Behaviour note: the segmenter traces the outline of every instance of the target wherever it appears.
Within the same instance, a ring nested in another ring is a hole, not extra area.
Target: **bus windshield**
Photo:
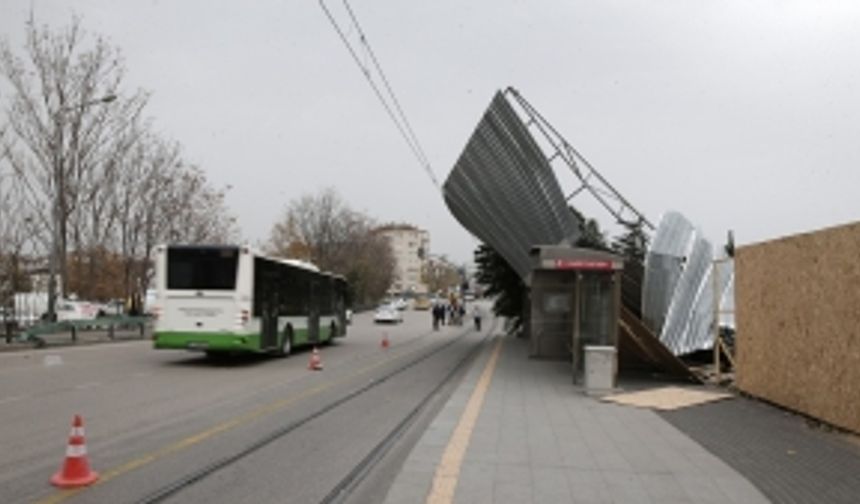
[[[167,251],[167,290],[234,290],[236,285],[238,258],[238,248],[232,247],[169,247]]]

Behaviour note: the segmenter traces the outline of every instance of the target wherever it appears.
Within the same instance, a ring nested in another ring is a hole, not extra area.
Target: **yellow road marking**
[[[464,411],[443,453],[442,459],[436,469],[432,487],[426,500],[426,504],[446,504],[452,502],[458,481],[463,459],[478,417],[482,408],[502,347],[503,339],[499,338],[495,346],[493,352],[484,369],[471,395]]]
[[[412,355],[421,351],[423,347],[408,351],[404,351],[376,363],[364,367],[352,374],[339,380],[332,381],[307,390],[294,396],[278,400],[247,412],[239,416],[216,425],[208,429],[187,437],[132,460],[101,474],[99,479],[91,486],[101,485],[119,476],[123,475],[169,455],[183,450],[200,443],[218,434],[249,423],[258,418],[282,410],[294,403],[320,393],[337,385],[353,381],[358,377],[394,361]],[[33,504],[58,504],[92,487],[84,487],[79,489],[62,490],[37,501]]]

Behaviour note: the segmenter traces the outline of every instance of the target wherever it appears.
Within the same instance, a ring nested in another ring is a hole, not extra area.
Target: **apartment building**
[[[394,279],[389,290],[391,294],[407,293],[422,294],[427,293],[427,286],[422,281],[422,272],[429,253],[430,241],[429,232],[408,224],[389,224],[377,228],[377,232],[388,238],[395,261]]]

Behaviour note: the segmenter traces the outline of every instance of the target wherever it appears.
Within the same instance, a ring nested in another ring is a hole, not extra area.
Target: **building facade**
[[[422,273],[429,253],[430,241],[429,232],[408,224],[391,224],[379,227],[376,231],[387,238],[390,244],[395,263],[394,279],[389,290],[389,294],[427,294],[427,286],[422,280]]]

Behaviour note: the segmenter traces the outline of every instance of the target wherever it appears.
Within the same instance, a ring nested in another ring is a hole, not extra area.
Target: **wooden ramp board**
[[[653,333],[644,325],[642,321],[623,305],[619,325],[619,361],[621,368],[644,368],[656,370],[678,378],[689,379],[701,383],[701,378],[694,374],[684,362],[667,349]]]
[[[700,388],[668,386],[627,393],[616,394],[602,397],[603,401],[644,408],[655,409],[663,411],[679,409],[734,397],[730,394],[706,390]]]

